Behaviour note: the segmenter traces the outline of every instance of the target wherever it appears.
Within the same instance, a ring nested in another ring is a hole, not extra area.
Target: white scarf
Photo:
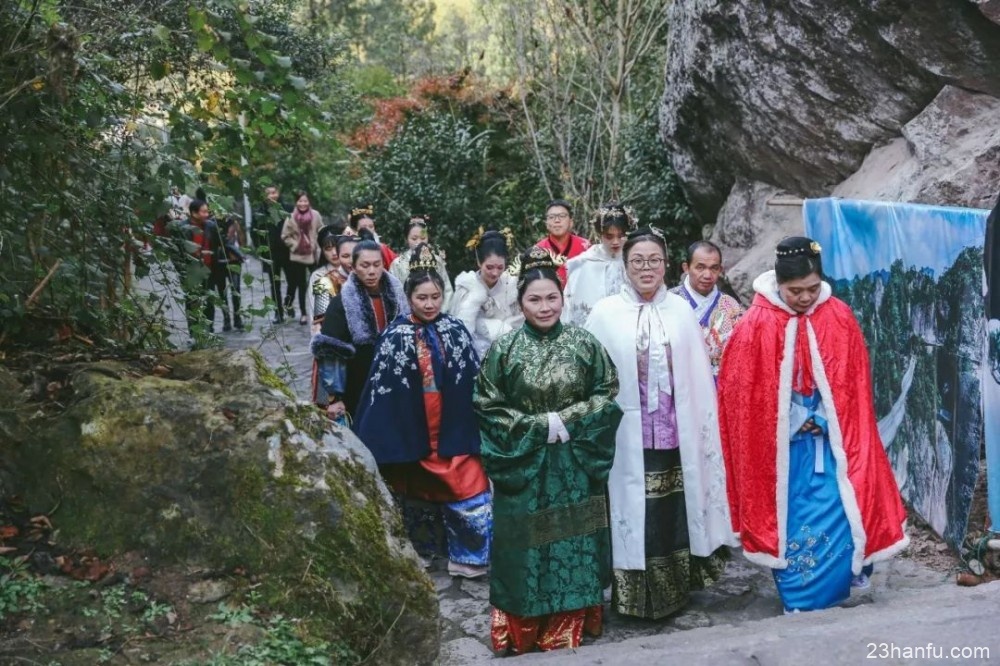
[[[694,313],[696,318],[700,323],[704,316],[716,302],[716,298],[718,291],[718,286],[714,285],[712,290],[707,296],[703,296],[692,287],[690,283],[690,276],[685,274],[683,286],[689,296],[695,302]]]
[[[637,304],[639,308],[636,337],[636,350],[639,355],[648,351],[647,394],[647,413],[654,413],[659,407],[659,396],[661,391],[672,396],[672,388],[670,378],[670,367],[665,347],[670,341],[660,314],[659,306],[667,296],[667,288],[662,284],[651,301],[646,301],[634,288],[631,284],[627,283],[623,287],[621,292],[624,298]]]

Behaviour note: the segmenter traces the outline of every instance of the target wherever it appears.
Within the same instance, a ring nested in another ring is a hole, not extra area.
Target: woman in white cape
[[[566,262],[567,280],[562,322],[583,326],[593,307],[602,298],[619,293],[627,279],[621,253],[626,234],[635,229],[637,224],[633,209],[615,202],[602,205],[595,213],[592,223],[602,242],[592,246],[583,253]]]
[[[513,245],[513,235],[506,227],[503,231],[479,231],[466,245],[474,251],[478,270],[463,272],[456,277],[454,291],[449,308],[449,313],[461,320],[472,335],[476,351],[482,359],[493,342],[503,334],[520,327],[524,320],[518,302],[516,277],[507,270],[508,253]]]
[[[728,553],[722,548],[739,544],[731,528],[712,370],[700,330],[688,303],[665,288],[666,245],[661,231],[646,227],[630,234],[623,250],[628,282],[619,293],[596,304],[585,326],[605,347],[619,372],[620,391],[616,400],[625,413],[616,437],[617,450],[609,481],[610,512],[614,577],[612,605],[618,613],[656,620],[676,612],[686,606],[690,592],[714,582],[722,573]]]

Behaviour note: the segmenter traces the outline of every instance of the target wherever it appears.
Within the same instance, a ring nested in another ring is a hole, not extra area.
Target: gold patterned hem
[[[525,548],[533,548],[553,542],[590,534],[608,526],[606,501],[604,495],[594,495],[579,503],[565,506],[557,507],[526,515],[519,523],[511,527],[509,540],[514,543],[522,544]]]

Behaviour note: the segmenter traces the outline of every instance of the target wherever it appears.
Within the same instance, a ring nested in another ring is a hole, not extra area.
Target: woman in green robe
[[[491,561],[492,638],[495,650],[519,653],[579,646],[583,632],[600,635],[602,592],[610,583],[611,565],[605,488],[615,453],[615,434],[623,413],[614,401],[618,391],[617,372],[601,345],[588,331],[560,323],[563,300],[556,260],[548,251],[535,247],[522,258],[517,298],[525,317],[525,325],[498,338],[488,352],[478,378],[474,402],[482,434],[481,460],[494,488],[494,537]]]

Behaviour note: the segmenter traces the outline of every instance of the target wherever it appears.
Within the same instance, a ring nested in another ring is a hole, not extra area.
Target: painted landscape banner
[[[988,506],[991,522],[990,530],[1000,533],[1000,198],[995,207],[988,219],[984,263],[986,282],[986,349],[984,356],[982,383],[985,426],[988,492]]]
[[[837,296],[852,306],[869,346],[876,412],[880,432],[904,500],[948,542],[957,547],[964,538],[978,472],[983,433],[981,373],[986,328],[983,295],[983,251],[988,210],[834,199],[806,200],[804,207],[805,232],[821,244],[824,270]]]

